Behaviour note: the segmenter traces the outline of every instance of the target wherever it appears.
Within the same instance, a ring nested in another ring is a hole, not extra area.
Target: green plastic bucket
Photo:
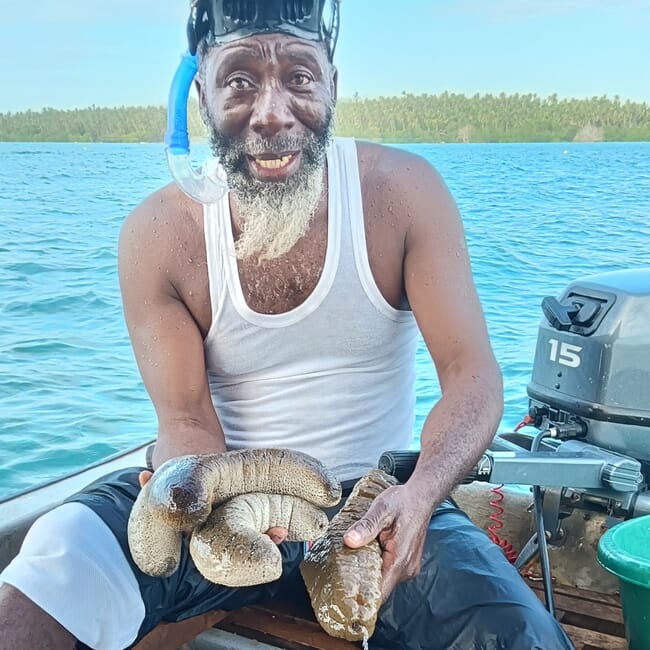
[[[598,550],[598,560],[604,568],[619,578],[621,599],[627,639],[629,643],[629,650],[650,650],[650,514],[620,523],[607,531],[600,539]]]

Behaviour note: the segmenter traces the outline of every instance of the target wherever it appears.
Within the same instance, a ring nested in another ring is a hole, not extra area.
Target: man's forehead
[[[212,54],[216,63],[220,64],[229,59],[247,58],[262,59],[274,55],[295,58],[307,58],[324,68],[328,61],[325,45],[321,42],[313,41],[282,33],[273,33],[271,34],[260,34],[248,36],[229,43],[209,47],[208,55]]]

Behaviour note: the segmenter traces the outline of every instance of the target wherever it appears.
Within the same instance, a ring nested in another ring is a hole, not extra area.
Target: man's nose
[[[264,137],[271,137],[285,130],[289,130],[295,125],[295,118],[289,104],[290,99],[284,91],[273,84],[261,88],[254,106],[250,124],[252,130]]]

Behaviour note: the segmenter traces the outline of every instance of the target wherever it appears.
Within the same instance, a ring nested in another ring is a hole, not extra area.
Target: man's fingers
[[[371,505],[366,514],[359,520],[349,527],[344,536],[344,543],[351,548],[358,548],[364,546],[377,537],[383,529],[387,528],[392,522],[387,520],[387,512],[385,506],[378,501],[374,501]]]
[[[284,542],[288,536],[288,531],[286,528],[278,527],[274,527],[266,531],[266,535],[268,535],[274,543],[278,545]]]
[[[139,473],[138,478],[139,484],[142,489],[151,478],[153,474],[150,470],[144,470]]]
[[[351,548],[358,548],[364,546],[377,537],[382,528],[377,528],[376,521],[370,520],[364,517],[349,528],[344,535],[344,543]]]

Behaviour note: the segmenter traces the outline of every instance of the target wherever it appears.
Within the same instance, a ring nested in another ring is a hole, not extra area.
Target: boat
[[[647,325],[650,320],[650,268],[594,276],[571,283],[560,298],[545,297],[532,376],[528,387],[529,409],[517,430],[499,434],[464,482],[451,495],[479,527],[501,546],[530,587],[553,612],[579,650],[626,650],[629,634],[619,596],[620,580],[602,567],[597,558],[601,536],[621,521],[650,515],[650,436],[650,382],[638,380],[650,353]],[[192,639],[142,640],[137,650],[234,650],[273,649],[352,650],[361,646],[326,635],[308,608],[276,601],[225,614],[211,628]],[[16,553],[31,522],[100,476],[125,467],[143,466],[149,442],[64,478],[0,502],[0,569],[5,567]],[[417,451],[387,451],[379,461],[379,467],[404,481],[417,457]]]

